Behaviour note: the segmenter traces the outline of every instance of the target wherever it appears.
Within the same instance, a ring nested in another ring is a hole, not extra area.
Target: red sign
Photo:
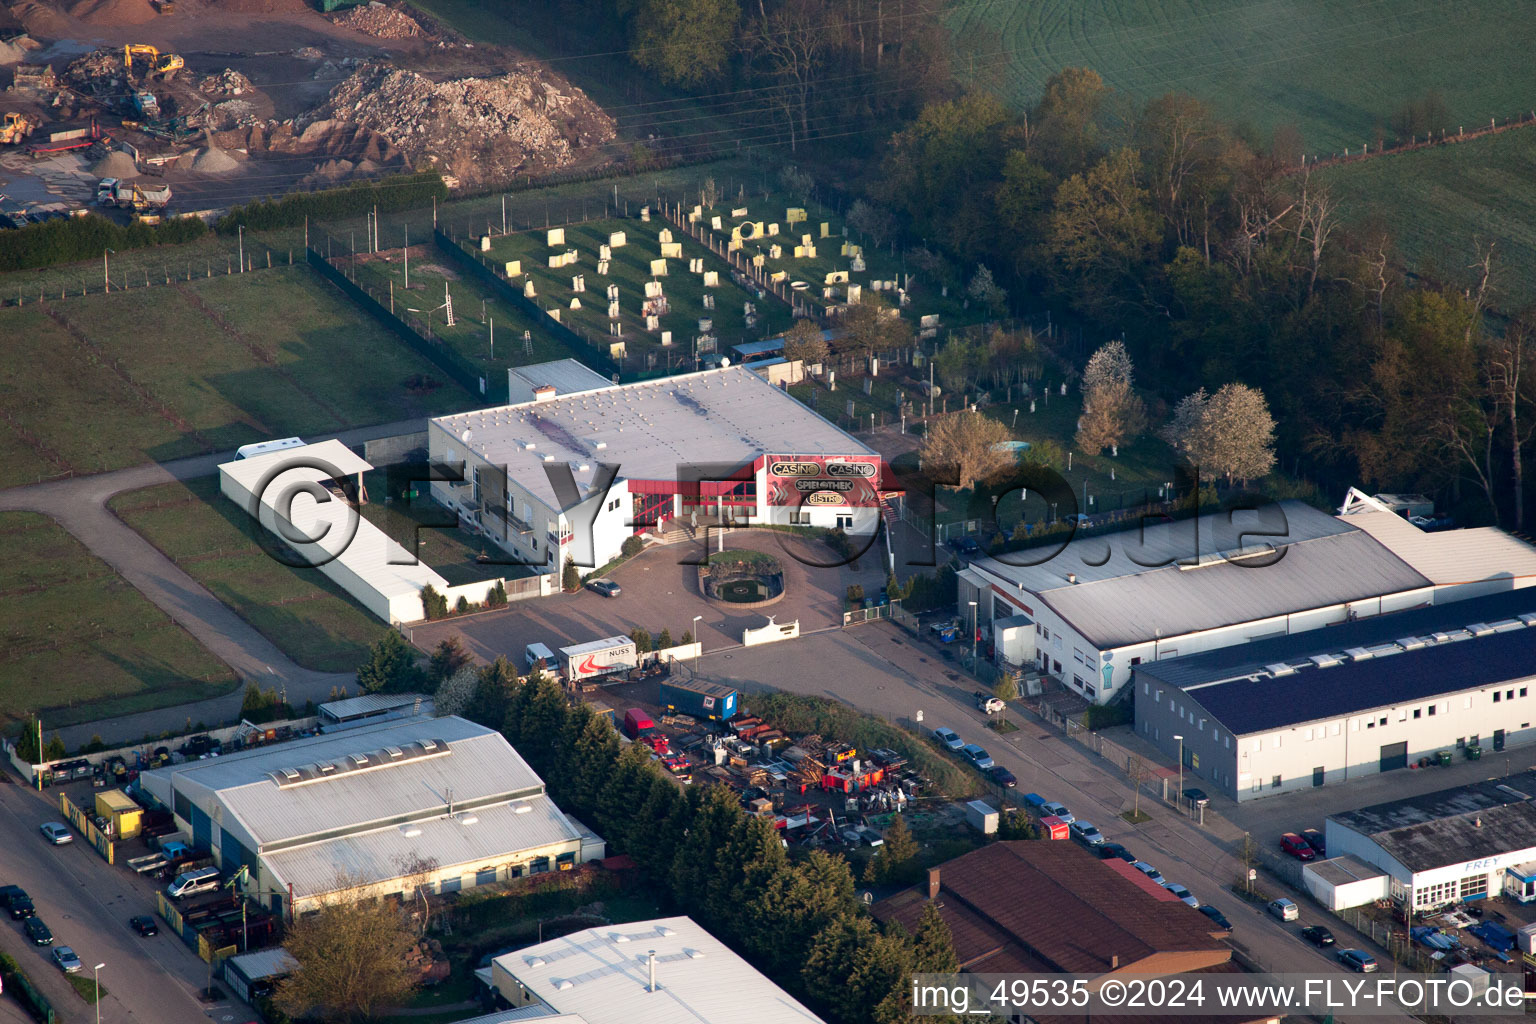
[[[846,456],[802,455],[770,456],[765,459],[767,478],[767,504],[772,507],[799,508],[806,505],[841,504],[856,507],[876,507],[879,503],[880,464],[878,457],[863,458]]]

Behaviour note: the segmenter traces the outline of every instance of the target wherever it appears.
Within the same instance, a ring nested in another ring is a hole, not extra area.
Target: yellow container
[[[142,808],[121,790],[110,790],[96,794],[96,813],[112,821],[114,838],[120,840],[134,838],[140,834],[142,827]]]

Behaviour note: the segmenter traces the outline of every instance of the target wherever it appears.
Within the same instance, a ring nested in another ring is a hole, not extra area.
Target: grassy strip
[[[107,986],[98,986],[94,978],[80,973],[66,975],[66,979],[82,999],[89,1004],[93,1004],[110,994]]]

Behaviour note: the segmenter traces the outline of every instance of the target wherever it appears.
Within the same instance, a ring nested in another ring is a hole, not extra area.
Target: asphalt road
[[[1018,793],[1035,792],[1066,804],[1077,818],[1093,822],[1110,841],[1119,842],[1161,870],[1167,880],[1184,884],[1203,902],[1214,904],[1234,924],[1234,939],[1271,973],[1343,972],[1328,951],[1319,951],[1299,938],[1301,926],[1324,923],[1345,947],[1367,948],[1385,964],[1385,954],[1334,917],[1320,911],[1273,879],[1262,880],[1264,890],[1294,898],[1302,908],[1300,921],[1284,924],[1224,888],[1241,873],[1234,839],[1213,833],[1144,794],[1140,806],[1153,820],[1135,827],[1119,816],[1133,807],[1133,789],[1100,759],[1016,707],[1008,713],[1020,729],[1002,736],[986,727],[986,716],[975,708],[971,695],[979,686],[948,663],[933,646],[913,642],[898,628],[884,622],[822,633],[796,641],[705,655],[695,666],[701,677],[753,690],[765,687],[833,698],[912,728],[951,727],[966,741],[980,744],[1018,776]],[[1413,1017],[1371,1017],[1408,1024]],[[913,725],[917,711],[923,711],[922,726]],[[1350,1021],[1346,1012],[1335,1019]]]
[[[47,843],[37,831],[41,822],[61,819],[55,807],[36,792],[6,782],[0,788],[0,864],[0,884],[20,884],[34,900],[38,914],[55,934],[55,944],[73,947],[89,975],[94,964],[104,964],[98,978],[108,994],[101,1000],[102,1024],[205,1024],[209,1020],[239,1024],[255,1020],[249,1010],[237,1003],[203,1004],[196,993],[207,984],[207,966],[180,939],[163,929],[157,937],[141,938],[127,926],[128,918],[153,911],[152,884],[122,868],[111,866],[82,840],[58,848]],[[14,956],[54,1005],[62,1023],[95,1021],[95,1011],[77,995],[50,958],[48,948],[31,945],[18,923],[0,915],[0,949]],[[13,999],[0,996],[0,1021],[28,1020]]]

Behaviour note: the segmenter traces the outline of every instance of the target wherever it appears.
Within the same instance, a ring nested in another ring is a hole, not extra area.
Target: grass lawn
[[[0,569],[0,595],[8,608],[7,623],[0,631],[0,723],[42,710],[45,727],[56,727],[221,695],[237,682],[232,672],[63,529],[39,514],[3,511],[0,515],[0,531],[9,552]]]
[[[1471,265],[1480,246],[1495,244],[1495,304],[1514,312],[1536,301],[1536,195],[1529,186],[1536,166],[1536,127],[1517,129],[1458,144],[1421,150],[1325,169],[1319,176],[1336,192],[1344,219],[1355,226],[1376,225],[1386,230],[1406,268],[1458,286],[1471,281]]]
[[[548,246],[546,229],[493,237],[489,256],[496,264],[519,260],[523,274],[517,285],[532,279],[541,308],[559,311],[559,320],[596,344],[611,345],[608,288],[617,285],[624,360],[620,369],[639,374],[690,365],[700,319],[711,319],[720,350],[727,353],[731,345],[763,338],[787,329],[791,321],[788,307],[768,296],[760,300],[733,282],[728,265],[656,215],[650,222],[619,218],[598,219],[563,227],[564,243]],[[658,332],[647,331],[642,310],[647,282],[661,282],[669,311],[659,317]],[[665,277],[652,277],[651,262],[661,258],[661,233],[671,230],[674,244],[681,245],[682,258],[668,258]],[[608,276],[598,275],[600,247],[608,244],[611,233],[625,233],[626,245],[612,249]],[[548,256],[570,250],[579,253],[578,264],[557,269],[548,268]],[[695,258],[717,276],[717,286],[705,288],[703,276],[688,269]],[[752,302],[757,309],[756,326],[746,327],[743,316],[745,302]],[[576,294],[571,285],[576,276],[583,277],[586,291]],[[671,332],[671,346],[662,346],[661,332]],[[705,308],[705,295],[712,296],[714,309]],[[573,298],[581,302],[578,310],[568,308]]]
[[[109,994],[107,987],[98,983],[94,976],[88,976],[80,973],[66,975],[66,979],[83,1000],[90,1004],[95,1004],[100,998]]]
[[[982,0],[954,5],[949,21],[962,51],[955,67],[963,82],[972,72],[977,86],[996,89],[1018,102],[1035,102],[1047,77],[1067,66],[1092,67],[1112,86],[1140,100],[1176,90],[1207,99],[1225,120],[1253,126],[1265,140],[1277,125],[1297,125],[1308,153],[1327,154],[1375,143],[1377,126],[1389,127],[1395,111],[1432,89],[1441,95],[1455,125],[1479,123],[1530,108],[1526,78],[1515,70],[1526,66],[1530,43],[1529,8],[1518,0],[1448,0],[1442,3],[1386,4],[1371,0],[1097,0]],[[973,72],[968,69],[967,52],[974,55]]]
[[[0,335],[8,339],[0,360],[0,455],[0,485],[15,485],[68,472],[91,473],[222,449],[269,437],[322,432],[469,407],[469,394],[446,382],[422,396],[406,388],[408,379],[435,371],[302,266],[234,275],[0,309]]]
[[[108,507],[303,667],[326,671],[350,671],[364,659],[368,647],[387,628],[315,569],[294,569],[271,558],[253,538],[257,526],[243,511],[219,493],[217,476],[207,476],[189,482],[162,485],[117,496]]]

